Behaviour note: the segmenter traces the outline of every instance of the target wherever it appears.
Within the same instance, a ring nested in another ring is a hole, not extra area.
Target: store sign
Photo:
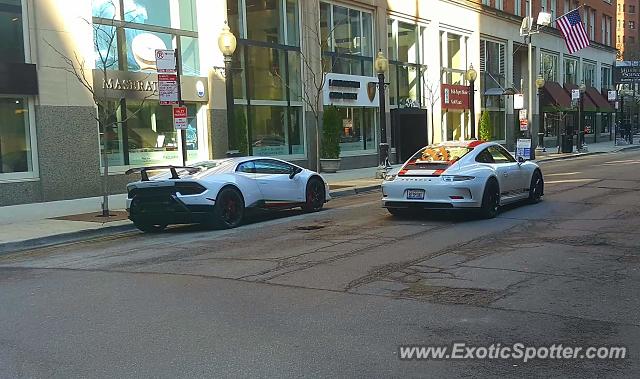
[[[328,73],[325,78],[325,82],[323,88],[323,105],[349,106],[370,107],[379,107],[377,78],[373,77]]]
[[[152,73],[116,71],[114,70],[107,71],[106,79],[102,70],[93,70],[93,88],[106,90],[106,98],[119,99],[152,100],[156,101],[159,100],[159,89],[158,74]],[[206,77],[181,76],[181,82],[182,100],[189,102],[208,102],[208,81]],[[96,90],[96,96],[103,96],[102,91]],[[199,87],[198,82],[202,83]]]
[[[156,51],[155,49],[156,67],[158,73],[176,73],[176,59],[174,50],[158,49]]]
[[[167,105],[178,104],[179,97],[178,94],[178,76],[175,74],[158,74],[158,85],[159,101],[160,105]]]
[[[444,109],[457,109],[464,110],[469,109],[470,88],[466,86],[457,85],[441,84],[441,107]]]
[[[640,61],[618,61],[613,68],[613,78],[614,84],[640,83]]]
[[[188,126],[187,113],[187,107],[174,107],[173,110],[173,115],[174,129],[179,130],[186,130]]]

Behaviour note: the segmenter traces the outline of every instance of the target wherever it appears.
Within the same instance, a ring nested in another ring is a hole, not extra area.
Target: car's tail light
[[[441,176],[442,180],[449,182],[455,182],[471,180],[475,178],[476,177],[471,176],[453,175],[445,175]]]
[[[203,193],[207,189],[198,183],[194,182],[175,182],[175,191],[180,193],[182,195],[195,195]]]

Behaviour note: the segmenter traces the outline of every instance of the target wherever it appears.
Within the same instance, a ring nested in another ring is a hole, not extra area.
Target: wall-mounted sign
[[[187,116],[187,107],[174,107],[173,112],[174,128],[177,130],[187,129],[188,125]]]
[[[330,73],[326,75],[323,90],[323,105],[349,106],[370,107],[379,107],[377,78],[372,77]]]
[[[617,61],[613,69],[613,78],[614,84],[640,83],[640,61]]]
[[[462,110],[469,109],[470,88],[466,86],[457,85],[441,84],[441,107],[444,109],[458,109]]]

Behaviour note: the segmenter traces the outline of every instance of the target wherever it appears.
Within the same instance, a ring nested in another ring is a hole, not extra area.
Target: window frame
[[[34,103],[31,98],[27,96],[7,95],[1,94],[0,98],[23,98],[28,113],[25,128],[25,132],[29,134],[26,137],[26,142],[29,143],[29,150],[27,159],[31,159],[31,165],[30,170],[21,172],[0,173],[0,183],[22,181],[39,180],[39,168],[37,142],[35,119],[35,108]]]
[[[288,175],[292,173],[295,168],[295,166],[285,162],[279,160],[267,158],[259,158],[261,159],[256,159],[252,161],[254,165],[255,174],[274,175]],[[259,164],[264,162],[270,162],[272,166],[281,166],[281,170],[285,172],[260,172]],[[285,170],[286,167],[286,172]]]

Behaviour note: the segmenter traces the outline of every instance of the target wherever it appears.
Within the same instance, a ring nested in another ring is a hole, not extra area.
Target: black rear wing
[[[180,178],[177,172],[179,170],[184,170],[191,174],[201,171],[201,167],[183,166],[177,166],[170,165],[166,166],[155,166],[132,168],[127,170],[124,174],[128,175],[136,173],[140,173],[142,181],[149,181],[148,171],[170,170],[171,174],[171,179],[180,179]]]

